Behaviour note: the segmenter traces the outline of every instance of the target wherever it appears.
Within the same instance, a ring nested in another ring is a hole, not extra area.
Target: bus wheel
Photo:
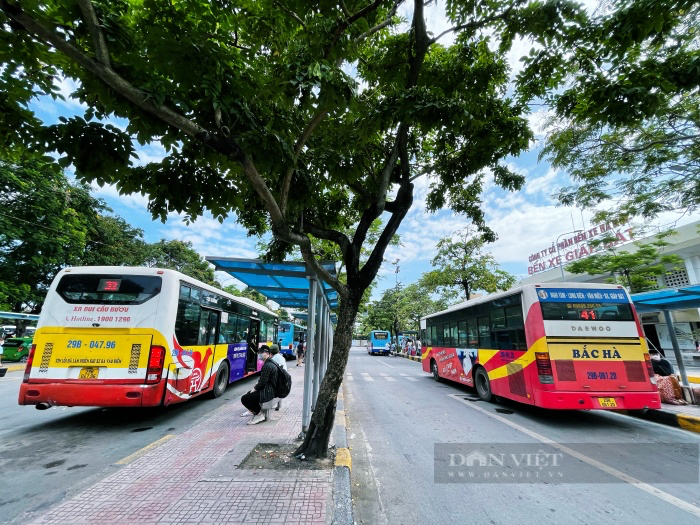
[[[433,359],[432,361],[431,359],[431,369],[433,377],[434,378],[436,382],[441,382],[441,378],[439,375],[437,362]]]
[[[216,375],[215,382],[213,390],[213,396],[216,398],[220,397],[225,391],[228,385],[229,379],[229,368],[227,363],[222,363],[219,368]]]
[[[474,376],[474,381],[478,396],[482,400],[488,402],[492,400],[492,394],[490,386],[490,382],[487,374],[484,368],[480,367],[476,369]]]

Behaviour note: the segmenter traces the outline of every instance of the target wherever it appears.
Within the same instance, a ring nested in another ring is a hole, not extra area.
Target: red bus
[[[423,369],[439,381],[446,379],[474,387],[482,400],[488,401],[497,396],[545,408],[562,409],[659,409],[661,404],[642,327],[627,292],[619,285],[559,283],[555,284],[527,285],[504,292],[474,299],[421,319],[424,348],[422,357]]]

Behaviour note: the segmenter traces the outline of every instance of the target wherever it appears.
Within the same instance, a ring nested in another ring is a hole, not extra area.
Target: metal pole
[[[309,288],[310,290],[308,302],[308,324],[306,348],[304,359],[305,366],[304,377],[303,412],[302,413],[302,434],[307,434],[311,419],[312,395],[313,363],[314,365],[313,352],[315,335],[314,332],[314,324],[316,309],[316,278],[312,276],[309,277]]]
[[[689,387],[689,384],[685,368],[682,355],[676,335],[672,320],[671,315],[669,310],[663,310],[664,315],[673,347],[683,386]]]
[[[559,251],[559,239],[564,235],[574,234],[576,233],[580,233],[584,230],[573,230],[575,231],[567,232],[563,233],[558,236],[556,241],[557,251],[557,256],[560,264],[559,265],[561,273],[561,281],[564,282],[565,280],[564,272],[563,267],[563,263],[560,256]]]
[[[315,410],[315,404],[317,400],[321,377],[320,374],[320,349],[322,342],[321,314],[323,306],[322,296],[319,294],[320,288],[318,281],[314,284],[317,288],[316,298],[317,304],[315,322],[318,332],[314,346],[314,364],[315,362],[314,373],[312,403],[312,410]]]

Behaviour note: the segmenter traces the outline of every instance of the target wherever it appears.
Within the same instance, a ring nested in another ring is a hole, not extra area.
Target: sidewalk
[[[144,453],[115,473],[73,497],[55,506],[42,515],[32,518],[31,524],[198,524],[202,523],[255,524],[269,523],[297,525],[330,523],[334,509],[333,497],[334,470],[332,460],[322,469],[299,469],[303,464],[293,457],[287,463],[295,468],[240,468],[241,463],[255,450],[258,462],[267,455],[267,447],[258,444],[300,444],[296,439],[301,430],[303,369],[292,366],[289,371],[293,379],[293,388],[279,412],[273,412],[273,420],[254,425],[247,425],[249,418],[239,417],[244,410],[238,397],[196,422],[192,428],[163,442],[157,447],[144,449]],[[343,412],[336,419],[336,424],[344,423]]]

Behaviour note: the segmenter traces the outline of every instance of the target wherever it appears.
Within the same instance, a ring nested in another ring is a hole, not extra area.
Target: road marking
[[[543,443],[547,444],[588,464],[594,467],[658,498],[680,509],[700,517],[700,507],[694,505],[624,473],[616,469],[561,444],[551,439],[478,406],[457,394],[447,394],[449,396],[471,408],[479,411]]]
[[[385,373],[380,373],[378,374],[384,377],[386,377],[389,375]]]
[[[367,373],[362,373],[363,379],[366,381],[372,381],[373,383],[374,379]]]
[[[354,381],[354,377],[352,376],[347,376],[346,379],[348,381]]]
[[[120,465],[125,465],[130,463],[142,456],[152,449],[158,446],[175,437],[175,434],[168,434],[157,440],[128,456],[116,462],[115,464]]]
[[[416,382],[420,380],[412,377],[406,377],[404,378],[410,381]]]
[[[379,362],[391,368],[395,368],[395,367],[386,363],[382,360],[379,360]]]
[[[386,379],[388,381],[393,382],[397,380],[393,377],[389,376],[385,376],[384,379]]]
[[[408,374],[400,373],[400,376],[407,377],[409,377]]]

